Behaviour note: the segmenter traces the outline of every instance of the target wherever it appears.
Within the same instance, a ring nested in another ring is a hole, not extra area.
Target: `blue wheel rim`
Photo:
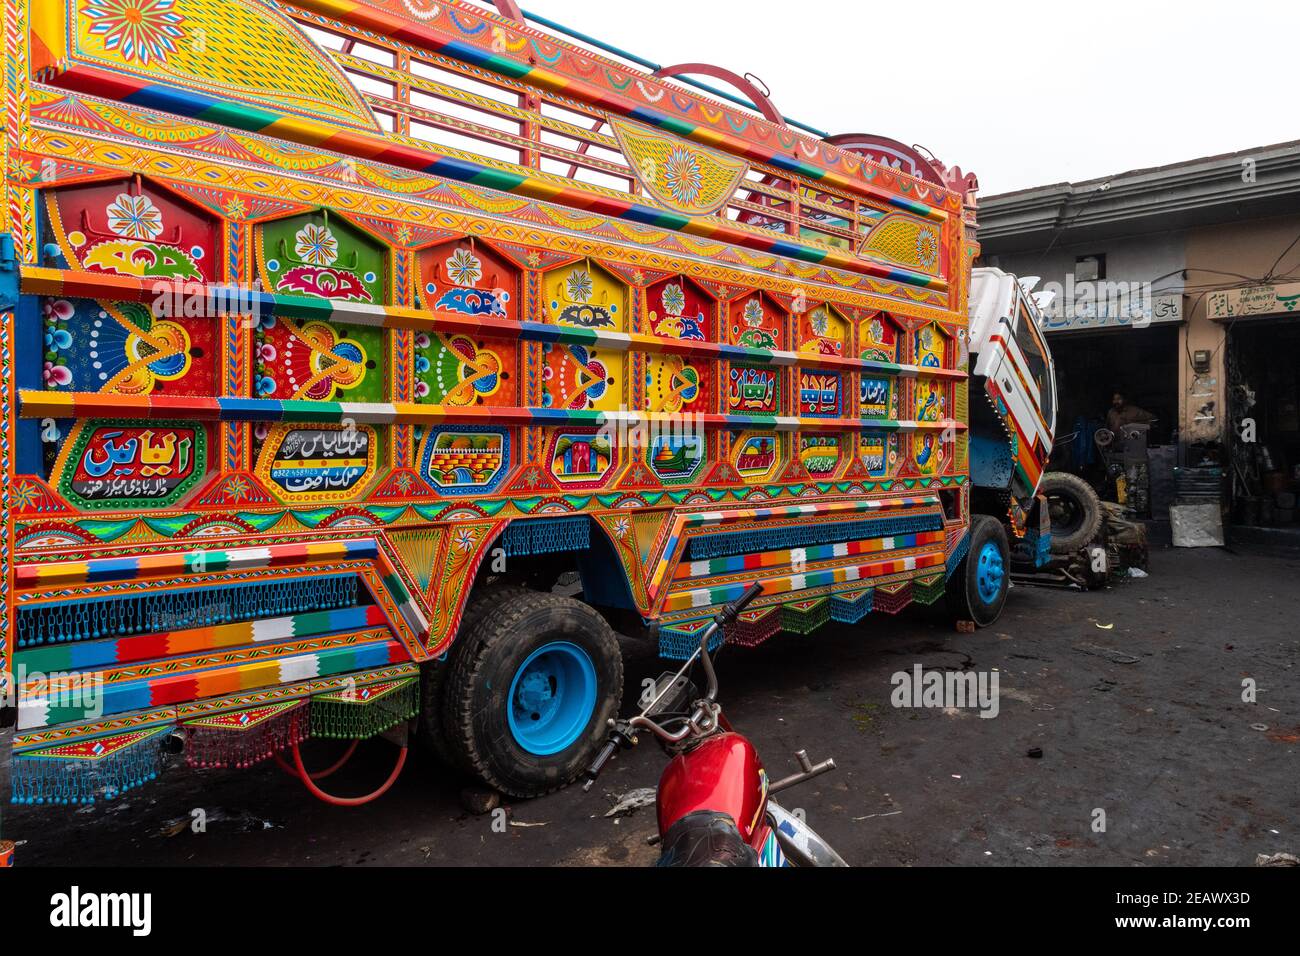
[[[538,756],[550,756],[566,750],[581,736],[595,709],[597,694],[596,670],[590,656],[580,646],[567,642],[553,642],[540,647],[525,660],[512,679],[507,705],[509,726],[515,741],[526,752]]]
[[[977,562],[977,588],[981,601],[988,606],[995,603],[1001,594],[1005,576],[1005,568],[1000,549],[995,541],[987,541],[979,551]]]

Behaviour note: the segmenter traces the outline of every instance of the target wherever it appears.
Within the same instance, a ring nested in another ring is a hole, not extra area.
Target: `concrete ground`
[[[782,795],[854,865],[1251,865],[1257,853],[1300,852],[1300,559],[1218,550],[1155,550],[1149,577],[1092,594],[1018,586],[997,626],[964,636],[921,612],[870,616],[854,628],[832,625],[810,637],[782,636],[755,651],[727,651],[720,663],[723,703],[732,722],[755,741],[774,779],[792,770],[791,752],[804,747],[815,761],[833,755],[839,770]],[[416,756],[393,791],[376,803],[353,811],[326,807],[271,764],[246,772],[174,772],[114,804],[76,810],[5,807],[5,835],[20,840],[19,865],[628,865],[654,862],[652,808],[618,820],[604,817],[615,794],[654,785],[666,759],[654,744],[647,743],[616,761],[589,795],[575,787],[540,800],[513,803],[504,833],[491,816],[472,816],[461,807],[459,783],[431,759]],[[891,676],[918,664],[927,670],[967,669],[1000,678],[998,717],[982,720],[975,711],[891,707]],[[341,792],[363,792],[385,777],[393,751],[376,741],[332,784]],[[656,658],[628,642],[627,699],[662,668]],[[207,814],[207,832],[196,835],[188,825],[196,807]],[[1257,703],[1242,702],[1244,679],[1256,681]],[[1104,810],[1105,832],[1094,828]]]

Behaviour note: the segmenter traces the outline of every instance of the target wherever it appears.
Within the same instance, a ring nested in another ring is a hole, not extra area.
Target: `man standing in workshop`
[[[1128,402],[1126,397],[1122,392],[1116,391],[1112,397],[1111,406],[1107,414],[1107,427],[1118,439],[1122,426],[1136,424],[1149,424],[1155,420],[1155,416],[1140,407]]]

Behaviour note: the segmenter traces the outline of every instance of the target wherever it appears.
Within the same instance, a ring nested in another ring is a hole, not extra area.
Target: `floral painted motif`
[[[39,486],[31,482],[20,482],[14,490],[14,506],[20,510],[31,509],[44,499],[44,494]]]
[[[330,266],[337,260],[339,248],[337,240],[328,227],[309,222],[296,233],[295,251],[302,261],[315,266]]]
[[[154,240],[163,232],[162,213],[147,195],[133,195],[122,193],[106,209],[108,226],[113,233],[124,238],[138,240]]]
[[[168,55],[177,52],[176,42],[185,36],[185,31],[181,28],[184,18],[174,11],[174,0],[87,0],[81,14],[91,21],[90,34],[104,37],[105,47],[118,53],[127,61],[138,61],[144,65],[165,61]]]
[[[447,272],[455,284],[463,286],[475,286],[483,277],[481,260],[466,249],[458,249],[446,260]]]
[[[223,487],[222,493],[228,500],[239,502],[252,497],[252,488],[250,482],[244,476],[237,476],[228,480]]]
[[[752,328],[757,328],[761,326],[763,319],[763,312],[761,304],[757,299],[752,299],[745,304],[743,314],[744,321]]]
[[[461,528],[456,531],[454,535],[453,544],[454,548],[462,554],[469,553],[474,546],[476,539],[476,534],[469,529]]]
[[[681,147],[676,147],[672,151],[665,165],[664,174],[665,185],[675,200],[685,206],[694,203],[700,195],[703,185],[703,177],[699,161],[693,153]]]
[[[72,374],[67,364],[66,350],[72,345],[72,337],[68,327],[69,320],[73,317],[75,310],[71,303],[65,300],[47,300],[43,308],[44,318],[44,342],[45,350],[43,368],[43,379],[47,388],[53,388],[70,385],[72,381]]]
[[[681,286],[674,284],[668,284],[664,289],[661,299],[665,312],[670,315],[679,316],[683,314],[686,302],[684,291]]]

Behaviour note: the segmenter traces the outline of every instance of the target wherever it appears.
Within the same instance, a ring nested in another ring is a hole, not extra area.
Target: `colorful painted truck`
[[[1024,509],[1003,495],[991,517],[972,511],[967,371],[975,179],[887,138],[813,133],[786,120],[754,82],[703,63],[664,68],[536,28],[507,0],[495,11],[448,0],[0,0],[4,18],[4,202],[0,269],[4,576],[0,629],[3,767],[16,802],[72,804],[115,796],[178,764],[233,768],[291,755],[306,738],[418,734],[452,763],[511,795],[534,795],[564,785],[581,769],[619,705],[623,671],[611,623],[654,639],[666,658],[685,658],[708,616],[758,579],[766,589],[731,635],[741,645],[949,598],[961,618],[990,621],[1006,596],[1007,535],[1024,531]],[[1022,431],[1013,466],[1033,483],[1045,457],[1040,439]],[[582,588],[570,598],[554,587],[566,575]]]

